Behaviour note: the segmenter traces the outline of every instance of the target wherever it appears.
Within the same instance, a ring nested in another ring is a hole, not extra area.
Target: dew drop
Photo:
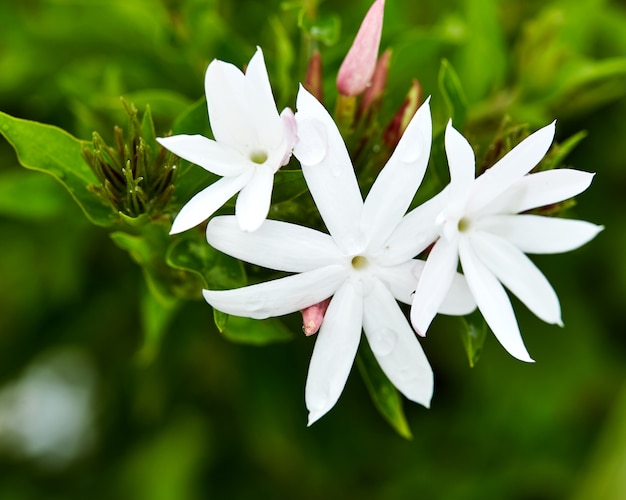
[[[377,330],[372,334],[367,337],[371,348],[374,353],[379,356],[385,356],[392,352],[398,341],[398,334],[393,330],[385,328],[382,328]]]

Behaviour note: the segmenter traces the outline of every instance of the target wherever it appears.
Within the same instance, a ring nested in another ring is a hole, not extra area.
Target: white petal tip
[[[325,413],[326,412],[315,411],[317,412],[310,412],[308,416],[308,421],[307,426],[309,427],[321,418]]]

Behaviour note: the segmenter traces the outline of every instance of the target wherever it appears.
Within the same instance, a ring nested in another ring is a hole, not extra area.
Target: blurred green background
[[[176,314],[153,360],[138,355],[143,344],[140,297],[145,286],[140,270],[103,229],[91,225],[65,190],[51,177],[21,168],[9,143],[0,138],[0,499],[123,499],[284,498],[585,500],[626,498],[626,263],[626,4],[614,1],[387,0],[382,46],[394,49],[384,113],[389,118],[416,77],[433,100],[435,127],[441,130],[448,116],[436,83],[442,58],[449,59],[459,76],[469,103],[466,133],[476,136],[493,132],[504,115],[535,128],[557,118],[558,140],[584,129],[589,134],[567,159],[569,166],[598,173],[569,215],[607,226],[594,241],[573,253],[535,258],[560,296],[565,328],[546,325],[514,302],[525,342],[536,363],[527,365],[511,358],[490,335],[478,365],[470,369],[459,335],[440,318],[423,344],[435,371],[436,387],[431,410],[405,404],[414,440],[400,439],[376,411],[355,368],[337,406],[315,426],[307,428],[303,392],[313,339],[298,335],[299,317],[287,319],[296,334],[291,342],[262,346],[237,345],[219,336],[209,306],[192,301]],[[279,107],[293,106],[298,81],[303,79],[302,36],[296,21],[302,2],[229,0],[0,0],[0,111],[58,126],[87,141],[95,129],[109,140],[114,123],[126,124],[119,96],[153,111],[158,133],[167,133],[177,115],[203,95],[203,71],[215,57],[243,66],[262,45]],[[337,69],[369,5],[369,1],[322,2],[317,22],[306,28],[320,39],[329,107]]]

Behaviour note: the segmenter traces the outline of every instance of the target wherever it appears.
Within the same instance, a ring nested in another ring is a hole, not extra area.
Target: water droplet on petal
[[[374,353],[379,356],[385,356],[392,352],[398,341],[398,334],[393,330],[385,328],[382,328],[375,331],[367,337],[371,348]]]

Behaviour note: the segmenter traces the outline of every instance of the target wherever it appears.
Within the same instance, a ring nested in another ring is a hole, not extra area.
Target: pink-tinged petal
[[[318,332],[322,324],[331,299],[329,298],[304,309],[301,312],[303,320],[303,331],[306,336],[310,336]]]
[[[589,186],[595,174],[571,169],[555,169],[526,175],[516,182],[512,186],[499,196],[485,209],[486,213],[496,214],[501,213],[514,214],[560,202],[571,198],[586,190]]]
[[[248,151],[249,146],[257,143],[249,115],[248,100],[246,96],[246,88],[245,77],[242,71],[232,64],[217,60],[213,60],[208,66],[205,77],[205,87],[209,119],[214,137],[217,141],[240,151]]]
[[[231,216],[214,217],[207,226],[207,239],[209,244],[215,248],[235,258],[257,265],[271,269],[288,272],[302,272],[309,271],[332,264],[339,264],[345,259],[330,236],[326,234],[315,230],[289,223],[270,220],[266,220],[260,228],[253,232],[242,232],[235,218]]]
[[[362,250],[363,244],[360,240],[358,223],[361,219],[363,202],[352,164],[345,145],[336,124],[323,106],[305,89],[301,86],[298,94],[296,119],[298,124],[299,141],[294,150],[294,154],[302,164],[302,170],[308,186],[320,213],[330,233],[346,253],[356,253]],[[321,149],[317,156],[310,147],[303,147],[309,140]],[[317,121],[314,126],[309,120]],[[311,160],[320,160],[316,164]]]
[[[419,335],[425,335],[432,321],[439,310],[445,298],[448,294],[456,273],[458,262],[457,239],[451,241],[441,238],[435,244],[430,252],[417,286],[413,299],[410,314],[412,324]]]
[[[282,122],[284,131],[284,141],[282,154],[283,154],[282,158],[276,170],[281,166],[286,165],[289,161],[292,155],[295,144],[297,140],[297,123],[293,112],[290,108],[286,108],[280,113],[280,118]]]
[[[481,219],[477,224],[477,228],[497,235],[509,241],[525,253],[544,254],[561,253],[576,249],[593,239],[604,227],[584,221],[532,215],[493,215]]]
[[[324,415],[335,405],[343,390],[355,358],[361,335],[363,312],[362,290],[359,283],[345,282],[336,292],[330,303],[316,341],[309,367],[305,391],[306,406],[309,411],[308,426],[312,424]]]
[[[369,237],[369,249],[381,247],[391,234],[407,210],[423,178],[428,163],[432,138],[432,124],[428,98],[414,116],[394,152],[372,186],[364,204],[361,225],[364,231]]]
[[[259,165],[253,169],[253,173],[247,184],[243,188],[237,198],[235,209],[237,220],[242,231],[254,231],[259,228],[268,215],[271,202],[271,197],[273,185],[274,173],[273,169],[269,166],[265,165]]]
[[[169,234],[176,234],[194,227],[207,219],[241,189],[248,182],[248,175],[244,174],[236,177],[225,177],[217,181],[198,193],[185,204],[175,218]]]
[[[468,285],[485,320],[502,346],[513,356],[522,361],[531,362],[533,361],[525,348],[511,304],[505,290],[498,280],[484,265],[473,250],[471,243],[467,238],[462,238],[459,242],[459,252],[461,263]]]
[[[424,406],[429,407],[433,392],[433,372],[419,342],[401,310],[389,291],[380,281],[375,279],[372,290],[364,296],[363,317],[363,328],[369,344],[380,366],[390,380],[407,398]]]
[[[481,261],[495,276],[502,283],[528,307],[534,314],[547,323],[562,325],[560,305],[556,293],[546,278],[522,251],[506,240],[486,232],[478,231],[471,234],[471,246]]]
[[[220,176],[237,176],[249,168],[249,161],[239,152],[230,147],[216,142],[200,135],[182,135],[160,138],[156,140],[164,147],[179,157],[190,162],[200,166],[206,170]]]
[[[440,227],[437,223],[437,218],[447,205],[449,186],[440,193],[404,216],[401,221],[381,248],[377,254],[382,262],[389,267],[406,261],[416,256],[437,240],[439,236]]]
[[[375,69],[382,31],[384,8],[384,0],[376,0],[370,8],[361,25],[353,43],[340,67],[337,78],[337,88],[342,95],[358,95],[365,91],[371,80]]]
[[[346,273],[344,268],[340,266],[329,266],[319,269],[237,289],[220,291],[210,290],[203,290],[203,295],[206,301],[216,309],[231,315],[261,319],[289,314],[303,309],[319,302],[333,295],[346,278]]]
[[[255,133],[256,145],[265,147],[270,150],[277,148],[283,139],[284,133],[284,125],[279,116],[271,88],[269,78],[261,49],[257,48],[256,52],[247,66],[245,76],[245,85],[249,118],[251,121],[250,125]]]
[[[474,181],[475,177],[475,156],[472,148],[468,141],[452,126],[452,120],[449,120],[445,133],[445,148],[448,161],[452,186],[454,187],[455,192],[466,193]]]
[[[468,210],[474,213],[479,211],[486,207],[497,197],[534,168],[538,164],[548,151],[553,140],[555,132],[555,122],[552,123],[535,132],[524,140],[509,152],[493,166],[476,179],[468,205]]]

